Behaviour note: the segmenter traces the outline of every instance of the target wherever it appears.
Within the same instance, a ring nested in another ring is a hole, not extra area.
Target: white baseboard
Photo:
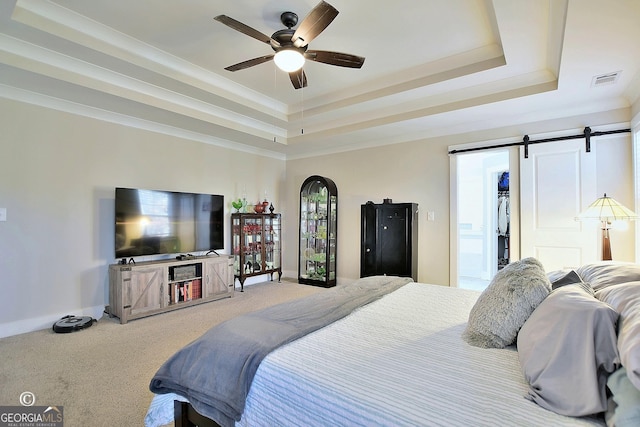
[[[54,323],[63,317],[68,315],[81,316],[90,316],[96,319],[100,319],[102,317],[105,307],[103,306],[94,306],[74,311],[73,313],[65,312],[10,322],[0,324],[0,338],[12,336],[45,329],[52,329]]]

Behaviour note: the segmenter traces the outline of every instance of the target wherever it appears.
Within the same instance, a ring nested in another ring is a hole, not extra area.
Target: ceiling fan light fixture
[[[286,72],[293,72],[299,70],[305,64],[305,59],[301,52],[296,49],[282,49],[276,53],[274,57],[274,61],[278,67],[282,70]]]
[[[366,58],[350,54],[321,50],[308,50],[310,42],[316,38],[332,22],[339,12],[325,0],[321,0],[307,15],[294,31],[294,28],[298,23],[298,15],[293,12],[285,12],[281,14],[281,22],[287,28],[278,30],[269,36],[249,26],[226,15],[218,15],[213,19],[235,30],[270,46],[275,54],[265,55],[251,59],[226,67],[225,70],[235,72],[274,60],[278,68],[288,73],[294,89],[300,89],[307,86],[307,81],[305,73],[302,68],[306,59],[318,63],[351,68],[361,68]]]

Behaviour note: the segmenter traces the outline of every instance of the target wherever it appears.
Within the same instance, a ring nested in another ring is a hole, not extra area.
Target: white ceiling
[[[310,62],[304,65],[309,87],[295,91],[287,75],[270,62],[236,72],[224,71],[224,67],[273,52],[269,46],[213,20],[213,16],[225,14],[268,35],[283,28],[279,17],[283,11],[295,11],[301,19],[318,3],[314,0],[3,0],[0,4],[0,96],[20,100],[229,147],[287,158],[409,141],[629,107],[640,95],[640,0],[393,0],[328,0],[341,13],[310,45],[310,49],[339,51],[367,57],[361,70]],[[621,71],[616,83],[592,87],[594,76]]]

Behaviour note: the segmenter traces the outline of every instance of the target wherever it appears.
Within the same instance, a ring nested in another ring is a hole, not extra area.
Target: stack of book
[[[200,279],[191,280],[182,282],[172,283],[169,288],[169,302],[172,304],[180,302],[190,301],[194,299],[198,299],[202,297],[202,285]]]

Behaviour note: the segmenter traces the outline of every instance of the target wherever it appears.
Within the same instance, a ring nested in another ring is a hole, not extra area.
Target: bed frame
[[[192,407],[190,403],[176,400],[174,402],[174,409],[175,427],[222,427],[212,420],[200,414]]]

